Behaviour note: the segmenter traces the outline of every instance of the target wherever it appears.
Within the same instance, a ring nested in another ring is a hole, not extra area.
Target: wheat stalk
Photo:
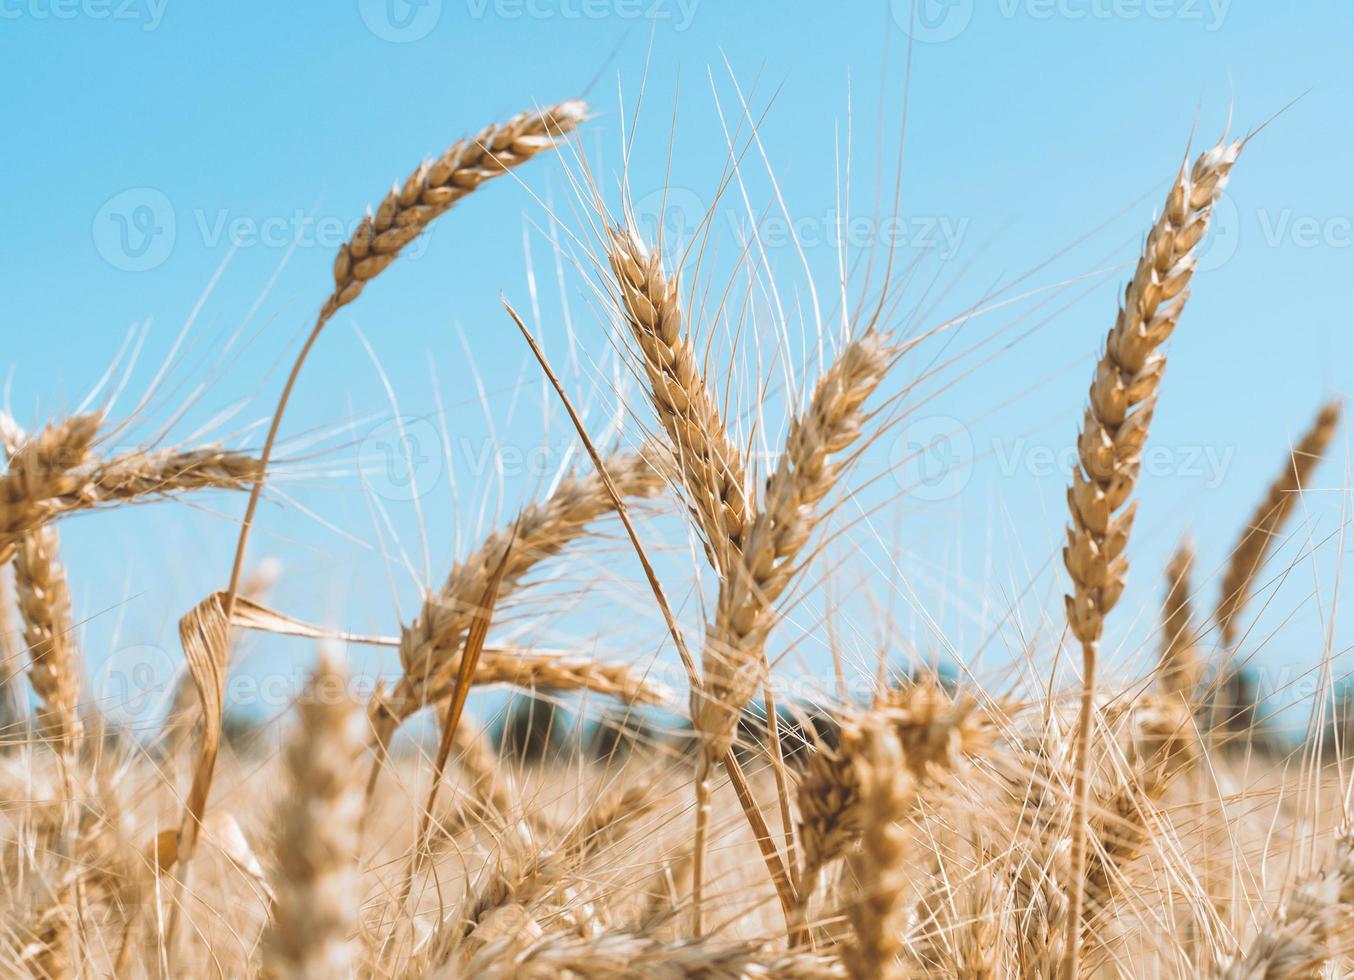
[[[353,936],[357,928],[360,894],[358,890],[359,826],[364,803],[357,763],[365,745],[365,720],[345,689],[345,678],[326,653],[322,655],[298,708],[301,723],[286,756],[291,792],[285,804],[273,920],[264,939],[264,971],[280,980],[319,980],[353,974]]]
[[[524,112],[502,124],[485,129],[473,139],[456,142],[436,160],[419,166],[400,187],[392,189],[373,215],[368,213],[350,240],[340,248],[333,266],[334,288],[324,303],[286,378],[259,457],[257,475],[253,479],[228,582],[221,605],[225,623],[231,623],[248,540],[281,422],[301,369],[327,323],[339,309],[355,300],[369,282],[389,266],[408,243],[418,236],[430,223],[490,178],[501,175],[555,145],[555,141],[571,132],[585,117],[586,105],[572,100],[542,111]],[[200,752],[201,763],[194,779],[204,797],[212,781],[216,752]],[[181,831],[180,865],[186,866],[192,855],[193,832],[188,825],[193,815],[189,806]],[[174,949],[180,905],[172,905],[167,944]],[[229,635],[223,630],[215,639],[224,647]],[[213,659],[224,662],[225,649],[212,652]]]
[[[768,688],[768,719],[775,725],[764,646],[773,618],[774,605],[799,571],[799,556],[819,518],[814,509],[835,485],[839,470],[828,459],[850,447],[860,434],[862,404],[881,382],[894,352],[881,332],[870,330],[849,342],[818,381],[805,414],[792,420],[785,450],[769,478],[760,506],[749,497],[742,455],[729,436],[713,394],[702,373],[684,325],[677,280],[665,273],[660,250],[649,251],[632,229],[610,229],[606,245],[624,319],[637,348],[654,409],[671,442],[683,486],[720,582],[715,617],[707,627],[700,682],[691,692],[692,718],[703,748],[697,782],[696,888],[702,879],[712,768],[731,748],[738,716],[761,682]],[[779,784],[788,841],[792,840],[786,788]],[[701,902],[693,903],[698,924]]]
[[[1248,601],[1258,573],[1277,538],[1279,531],[1292,511],[1311,473],[1320,461],[1334,436],[1340,417],[1340,402],[1333,401],[1322,407],[1312,425],[1291,452],[1283,470],[1270,486],[1264,499],[1252,516],[1232,554],[1215,613],[1224,649],[1231,650],[1236,639],[1236,617]]]
[[[1079,460],[1068,495],[1071,518],[1064,561],[1075,589],[1066,599],[1067,624],[1083,649],[1082,699],[1078,727],[1077,777],[1074,789],[1072,890],[1064,971],[1069,980],[1076,977],[1079,957],[1080,921],[1086,841],[1085,814],[1097,650],[1106,615],[1118,601],[1125,584],[1128,563],[1124,554],[1137,506],[1129,504],[1166,360],[1158,348],[1171,335],[1185,303],[1196,262],[1193,252],[1204,237],[1213,208],[1223,192],[1242,144],[1220,144],[1201,154],[1189,172],[1182,168],[1150,233],[1096,370],[1077,446]]]

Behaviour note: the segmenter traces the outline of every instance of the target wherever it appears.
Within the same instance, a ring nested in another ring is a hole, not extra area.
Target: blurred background
[[[684,0],[352,0],[334,4],[207,5],[164,0],[0,0],[0,77],[5,78],[0,313],[8,408],[27,426],[75,408],[115,363],[117,446],[211,440],[257,449],[290,362],[329,288],[332,257],[370,204],[448,142],[521,110],[584,96],[596,114],[571,145],[472,195],[333,321],[301,378],[249,555],[275,578],[269,603],[295,616],[356,632],[394,635],[459,556],[579,460],[573,432],[500,302],[507,297],[539,335],[600,439],[637,446],[652,419],[623,359],[598,264],[596,197],[617,213],[625,185],[639,227],[680,255],[697,338],[710,344],[738,434],[773,454],[791,397],[810,383],[842,322],[878,296],[884,261],[895,255],[885,326],[919,342],[887,382],[878,438],[854,469],[821,554],[775,644],[785,684],[832,691],[831,648],[864,683],[879,661],[973,673],[995,690],[1043,681],[1062,638],[1064,496],[1087,383],[1143,237],[1182,161],[1219,138],[1266,126],[1247,146],[1219,212],[1176,337],[1143,471],[1129,590],[1106,630],[1110,676],[1126,681],[1152,668],[1166,559],[1183,533],[1195,536],[1200,609],[1212,608],[1221,571],[1249,516],[1322,401],[1350,393],[1354,364],[1346,289],[1354,246],[1352,9],[1336,3],[1279,8],[1221,0],[927,0],[839,5]],[[68,519],[63,540],[94,694],[114,720],[149,723],[181,667],[176,620],[228,576],[243,496],[218,495]],[[1342,431],[1263,574],[1238,653],[1287,725],[1304,725],[1311,693],[1346,674],[1349,604],[1339,587],[1349,508],[1349,438]],[[547,586],[504,613],[499,632],[524,642],[649,663],[680,688],[654,607],[624,536],[617,531],[546,569]],[[312,651],[308,642],[255,638],[237,665],[236,706],[261,718],[285,712]],[[679,518],[645,522],[666,579],[693,631],[701,621],[700,554]],[[367,682],[398,665],[392,651],[352,649]]]

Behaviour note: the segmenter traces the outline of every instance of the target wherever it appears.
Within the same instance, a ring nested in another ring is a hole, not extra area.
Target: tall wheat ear
[[[1086,863],[1086,811],[1097,652],[1106,616],[1122,595],[1128,567],[1125,551],[1137,506],[1129,505],[1165,365],[1160,347],[1173,331],[1184,306],[1196,264],[1195,253],[1241,149],[1241,142],[1221,143],[1200,155],[1191,170],[1181,169],[1150,232],[1095,371],[1077,447],[1079,460],[1068,495],[1070,517],[1064,560],[1074,588],[1066,600],[1067,622],[1083,653],[1082,690],[1077,736],[1076,776],[1073,805],[1072,878],[1064,975],[1075,980],[1079,963],[1083,877]]]
[[[289,791],[283,799],[282,832],[279,842],[274,915],[263,941],[265,975],[278,980],[319,980],[352,975],[361,896],[359,868],[359,827],[365,803],[358,762],[365,749],[366,725],[363,714],[346,689],[345,677],[328,651],[323,653],[297,709],[301,723],[286,754]]]

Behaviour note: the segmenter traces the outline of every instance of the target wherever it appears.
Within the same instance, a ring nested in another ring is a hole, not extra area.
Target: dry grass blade
[[[298,706],[301,725],[286,754],[291,794],[285,798],[274,916],[263,942],[265,974],[282,980],[318,980],[352,975],[354,959],[353,936],[359,923],[359,830],[364,804],[358,761],[365,747],[366,726],[363,714],[346,690],[346,677],[324,653]]]
[[[1236,617],[1248,601],[1257,576],[1283,525],[1296,505],[1310,475],[1322,458],[1334,436],[1340,417],[1340,402],[1333,401],[1322,407],[1311,427],[1292,450],[1283,470],[1270,486],[1264,499],[1250,519],[1242,536],[1232,553],[1232,558],[1222,584],[1215,619],[1219,626],[1224,649],[1232,650],[1237,632]]]
[[[1067,496],[1071,517],[1064,560],[1075,590],[1066,599],[1067,622],[1083,651],[1082,699],[1078,728],[1077,776],[1074,792],[1072,893],[1064,974],[1075,980],[1079,956],[1081,901],[1086,842],[1085,813],[1097,649],[1106,616],[1122,595],[1127,571],[1125,551],[1137,506],[1128,504],[1138,473],[1166,357],[1158,349],[1171,334],[1187,299],[1196,262],[1194,251],[1205,235],[1214,206],[1225,189],[1241,143],[1219,144],[1199,156],[1191,171],[1182,170],[1174,181],[1161,214],[1149,233],[1133,279],[1128,283],[1115,325],[1110,331],[1089,392],[1089,402],[1077,443],[1079,463]]]
[[[220,593],[212,593],[179,621],[180,642],[197,691],[203,720],[192,780],[177,837],[176,856],[177,872],[174,888],[177,899],[190,890],[189,874],[194,851],[210,791],[213,771],[220,748],[227,662],[229,653],[229,619]],[[171,961],[177,952],[176,945],[182,901],[176,900],[171,906],[165,941]]]

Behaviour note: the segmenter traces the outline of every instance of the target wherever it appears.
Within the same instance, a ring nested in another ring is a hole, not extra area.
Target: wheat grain
[[[419,236],[430,223],[488,180],[501,175],[555,145],[555,141],[573,131],[586,117],[588,107],[581,101],[569,101],[541,110],[525,111],[501,123],[488,126],[473,137],[453,143],[437,159],[422,164],[384,198],[374,214],[368,213],[350,240],[341,247],[333,265],[334,289],[320,316],[327,319],[336,310],[356,299],[367,283],[390,265],[405,246]]]

